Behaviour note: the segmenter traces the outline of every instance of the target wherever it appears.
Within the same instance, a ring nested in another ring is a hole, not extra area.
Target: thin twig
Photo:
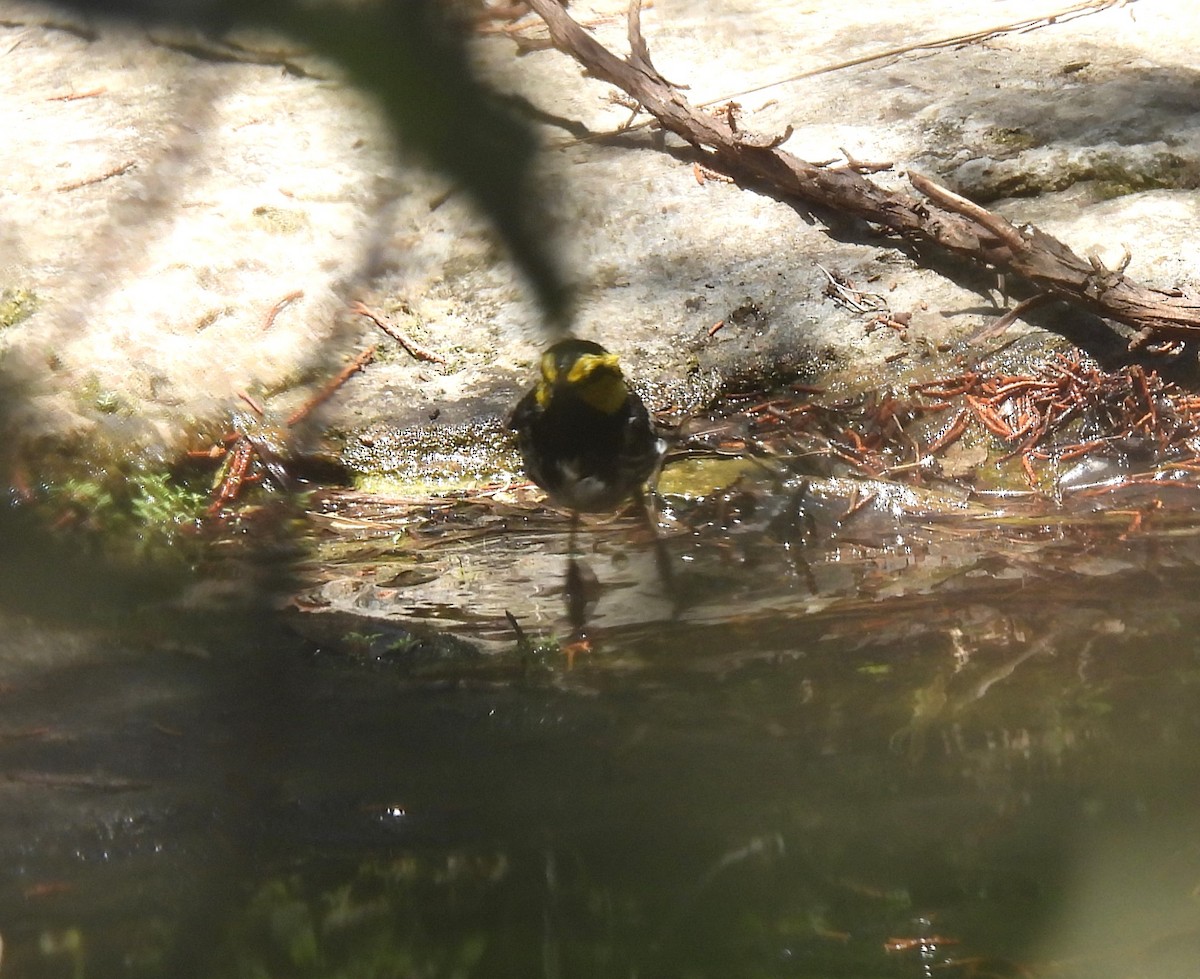
[[[56,190],[61,193],[73,191],[83,187],[102,182],[115,177],[120,176],[130,171],[136,166],[136,161],[127,161],[99,175],[59,186]]]
[[[46,101],[53,101],[66,102],[90,98],[97,97],[105,93],[107,88],[102,86],[83,92],[73,92],[61,95],[47,97]]]
[[[1045,293],[1039,293],[1020,302],[992,323],[988,324],[972,335],[969,342],[973,345],[981,343],[1000,335],[1011,325],[1031,310],[1051,301],[1053,297]]]
[[[1021,253],[1028,248],[1029,244],[1019,231],[1004,218],[936,183],[923,175],[910,171],[908,175],[909,182],[919,191],[941,206],[970,219],[990,231],[1016,253]]]
[[[326,385],[320,392],[294,412],[284,423],[290,428],[305,418],[317,407],[332,396],[352,375],[366,367],[373,360],[377,347],[372,345],[361,353],[330,381]]]
[[[260,420],[265,417],[265,409],[262,403],[255,399],[244,390],[240,390],[236,393],[240,399],[247,404]]]
[[[1081,16],[1093,14],[1134,0],[1086,0],[1061,10],[963,34],[926,41],[920,41],[895,47],[809,70],[748,89],[725,95],[698,104],[702,107],[733,99],[738,99],[776,87],[812,77],[920,51],[929,51],[984,42],[1011,33],[1026,32],[1039,28],[1060,25]]]
[[[706,108],[726,102],[740,99],[791,83],[814,77],[922,51],[933,51],[950,47],[963,47],[988,41],[1012,33],[1026,33],[1036,29],[1060,25],[1083,16],[1099,13],[1111,7],[1126,5],[1137,0],[1086,0],[1061,10],[963,34],[912,43],[894,47],[811,69],[750,88],[726,94],[696,103],[697,108]],[[585,137],[563,142],[585,142],[614,136],[623,131],[632,131],[657,124],[657,120],[650,119],[636,125],[624,127],[620,130],[595,133]]]
[[[369,319],[386,334],[400,344],[405,351],[416,360],[446,365],[448,361],[440,355],[417,344],[405,333],[383,319],[363,303],[356,300],[350,307],[351,311]]]
[[[265,316],[261,329],[262,332],[266,332],[273,324],[279,313],[289,304],[299,299],[303,298],[304,294],[303,290],[295,290],[285,296],[275,303]]]

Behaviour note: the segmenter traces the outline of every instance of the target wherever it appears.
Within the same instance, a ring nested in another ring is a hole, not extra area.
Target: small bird
[[[575,511],[595,512],[615,509],[631,497],[640,497],[642,488],[658,467],[666,450],[666,442],[657,435],[642,400],[627,386],[616,356],[595,342],[571,338],[557,342],[542,354],[540,381],[519,401],[507,424],[516,432],[526,472],[557,504]]]

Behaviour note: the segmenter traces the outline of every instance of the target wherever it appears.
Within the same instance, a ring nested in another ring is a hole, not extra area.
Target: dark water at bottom
[[[271,612],[234,613],[225,622],[177,611],[58,624],[7,610],[0,706],[0,979],[131,976],[302,977],[1200,976],[1200,624],[1193,597],[1200,575],[1175,569],[1080,580],[1076,589],[1007,591],[1002,605],[951,596],[860,608],[851,617],[751,614],[606,636],[569,671],[557,660],[526,676],[416,678],[386,661],[348,659],[299,637]],[[614,667],[635,651],[639,669]]]

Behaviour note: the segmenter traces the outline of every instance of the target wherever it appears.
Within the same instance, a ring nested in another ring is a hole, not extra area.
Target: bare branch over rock
[[[1179,289],[1157,289],[1125,277],[1123,268],[1111,269],[1079,255],[1067,245],[1030,224],[1019,226],[912,171],[907,178],[920,196],[889,190],[870,180],[854,165],[835,168],[811,164],[780,148],[782,140],[747,132],[738,127],[731,113],[710,114],[691,105],[678,88],[656,71],[640,27],[639,0],[635,0],[629,19],[631,55],[623,59],[606,48],[580,26],[556,0],[529,0],[531,7],[545,20],[555,46],[581,63],[591,74],[625,91],[660,123],[699,150],[704,167],[789,199],[826,208],[869,223],[906,240],[937,249],[1025,282],[1036,292],[1138,330],[1138,340],[1200,340],[1200,295]]]

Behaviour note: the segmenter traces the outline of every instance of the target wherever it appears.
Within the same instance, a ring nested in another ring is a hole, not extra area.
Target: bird
[[[668,444],[657,434],[642,399],[628,386],[616,356],[596,342],[571,337],[556,342],[541,355],[539,381],[521,398],[509,418],[508,427],[515,431],[526,473],[555,503],[576,513],[614,511],[630,499],[642,499],[642,489],[658,469]]]

